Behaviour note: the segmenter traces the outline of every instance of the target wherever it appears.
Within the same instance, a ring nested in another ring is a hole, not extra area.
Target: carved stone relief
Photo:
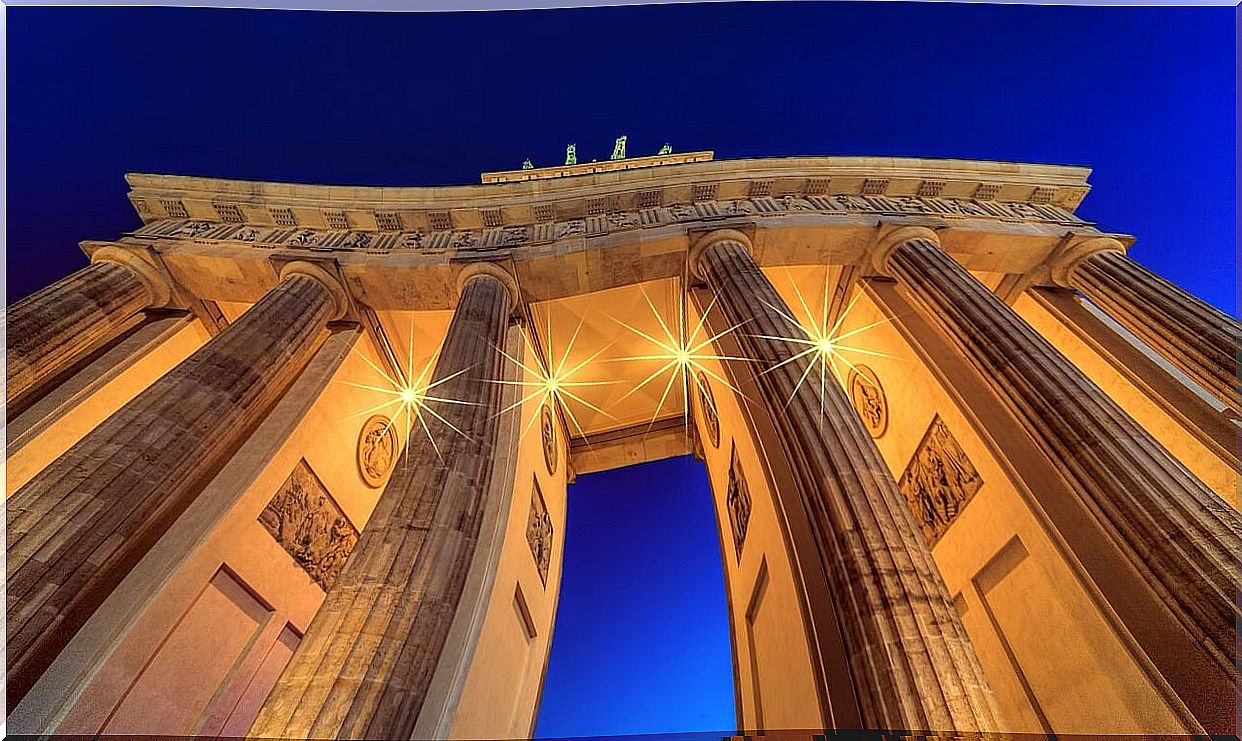
[[[703,416],[704,425],[713,448],[719,447],[720,435],[720,428],[717,408],[708,378],[704,372],[698,371],[695,377],[695,382],[697,389],[700,406]]]
[[[357,444],[357,463],[360,476],[367,485],[373,488],[380,487],[390,471],[398,453],[398,441],[390,419],[380,414],[368,419],[361,428]]]
[[[550,407],[545,402],[540,411],[540,424],[543,453],[548,474],[555,474],[558,462],[558,452],[556,434],[555,418]]]
[[[331,588],[357,541],[359,533],[303,458],[295,467],[280,489],[260,514],[258,520],[263,526],[305,572],[325,591]]]
[[[872,369],[865,365],[856,365],[851,371],[848,378],[848,389],[851,402],[873,438],[879,438],[886,432],[889,416],[886,395],[878,377]]]
[[[546,585],[550,564],[552,548],[553,526],[541,491],[535,479],[533,486],[530,509],[526,533],[527,540],[542,582]]]
[[[716,216],[760,213],[767,217],[795,213],[901,215],[932,215],[944,218],[984,218],[1080,226],[1085,222],[1059,206],[1048,204],[938,197],[929,195],[897,196],[872,193],[773,197],[754,193],[748,198],[671,205],[636,211],[616,211],[595,217],[599,224],[588,231],[585,219],[557,221],[554,204],[535,204],[536,222],[547,222],[548,229],[530,229],[520,224],[510,224],[498,231],[494,246],[512,247],[692,221]],[[383,247],[429,251],[460,250],[470,252],[486,246],[475,231],[455,231],[446,211],[427,214],[430,235],[415,231],[378,231],[373,234],[357,230],[304,228],[290,232],[285,226],[296,226],[296,220],[288,209],[271,208],[277,227],[249,225],[250,231],[214,232],[225,223],[188,220],[188,214],[173,207],[167,219],[149,222],[134,233],[143,236],[209,238],[221,241],[309,249],[363,250],[382,240]],[[382,233],[391,236],[391,240],[379,238]],[[286,211],[288,218],[278,218]]]
[[[732,446],[728,485],[726,495],[726,505],[729,515],[736,554],[739,560],[745,541],[751,509],[751,499],[746,481],[736,449]]]
[[[901,478],[899,486],[905,495],[916,520],[929,542],[935,542],[949,527],[969,500],[979,489],[983,483],[980,475],[941,418],[936,415]]]

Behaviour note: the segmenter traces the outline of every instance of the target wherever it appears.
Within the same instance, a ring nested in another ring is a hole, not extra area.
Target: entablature
[[[1088,190],[1088,167],[956,160],[860,157],[795,157],[694,162],[527,181],[441,187],[387,187],[310,185],[129,173],[130,200],[144,223],[176,218],[251,226],[391,233],[492,229],[549,224],[654,209],[716,203],[799,202],[817,198],[841,203],[837,210],[859,210],[857,198],[867,204],[861,209],[903,213],[961,213],[1023,219],[1046,210],[1054,220],[1070,218]]]
[[[591,215],[586,217],[522,225],[389,231],[288,226],[264,226],[215,220],[182,218],[151,221],[129,234],[134,237],[209,242],[223,242],[269,249],[293,249],[326,252],[339,251],[384,254],[398,250],[432,254],[486,254],[580,238],[589,238],[675,225],[711,224],[720,220],[742,218],[766,220],[816,216],[828,220],[857,217],[930,219],[947,223],[1027,224],[1048,228],[1087,228],[1091,225],[1056,205],[934,197],[871,195],[800,196],[784,195],[705,201]]]
[[[721,228],[743,229],[753,236],[756,262],[765,267],[804,265],[868,265],[867,257],[882,230],[893,224],[915,224],[936,230],[944,247],[970,270],[1020,275],[1043,281],[1044,266],[1069,240],[1101,234],[1096,228],[1079,221],[1045,222],[1002,220],[993,216],[883,215],[872,212],[785,211],[703,215],[696,206],[697,218],[677,218],[678,207],[668,207],[614,226],[606,217],[534,227],[436,233],[403,243],[372,233],[285,229],[284,235],[246,239],[257,227],[185,220],[154,221],[120,242],[155,251],[187,290],[201,298],[239,302],[254,301],[268,289],[275,277],[265,265],[279,259],[327,260],[338,264],[354,297],[376,309],[439,310],[452,308],[454,274],[461,266],[482,260],[503,263],[516,275],[525,302],[547,301],[682,275],[694,233]],[[88,251],[103,243],[89,242],[82,246]]]

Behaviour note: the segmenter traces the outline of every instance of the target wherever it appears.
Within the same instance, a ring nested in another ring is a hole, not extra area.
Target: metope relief
[[[542,582],[546,586],[552,551],[553,525],[541,491],[536,480],[533,487],[526,534],[529,546]]]
[[[759,214],[769,218],[792,214],[851,215],[913,215],[1070,225],[1086,223],[1063,208],[1046,202],[1017,202],[934,197],[921,195],[891,196],[882,194],[790,195],[773,196],[755,193],[749,197],[645,207],[640,197],[637,210],[620,210],[557,222],[555,205],[548,203],[534,204],[535,224],[508,224],[486,228],[483,232],[455,229],[446,212],[427,214],[428,232],[380,229],[374,232],[345,228],[315,228],[299,225],[293,214],[275,220],[276,226],[193,219],[183,209],[166,208],[166,218],[149,221],[133,233],[139,236],[239,242],[266,247],[355,251],[405,249],[428,252],[460,251],[469,252],[583,238],[633,229],[662,226],[730,215]],[[403,224],[389,221],[386,225],[394,228]],[[146,221],[150,213],[141,212]]]
[[[390,419],[380,414],[368,419],[361,428],[357,445],[357,463],[360,476],[367,485],[373,488],[381,486],[392,467],[398,451],[397,438]]]
[[[877,375],[869,366],[859,364],[853,367],[848,378],[848,391],[852,405],[873,438],[880,438],[887,430],[889,414],[886,395]]]
[[[726,506],[729,515],[736,555],[740,559],[747,533],[751,508],[751,499],[746,481],[736,449],[732,447],[731,451],[728,484],[726,495]]]
[[[304,459],[295,467],[280,489],[259,515],[259,522],[316,584],[326,591],[331,588],[358,539],[359,533],[349,520]]]
[[[698,398],[702,412],[704,425],[713,448],[719,447],[720,435],[720,428],[717,408],[709,382],[705,373],[699,371],[695,377]]]
[[[544,403],[540,411],[540,419],[541,439],[545,464],[549,474],[555,474],[558,462],[558,453],[555,426],[555,420],[551,407]]]
[[[929,541],[934,543],[945,532],[983,483],[980,475],[942,419],[936,415],[901,478],[899,486],[904,494],[918,524]]]

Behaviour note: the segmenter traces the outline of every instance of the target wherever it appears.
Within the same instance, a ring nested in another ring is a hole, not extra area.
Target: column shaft
[[[154,298],[146,283],[131,268],[108,262],[97,262],[13,304],[6,311],[7,372],[7,398],[10,411],[24,406],[33,391],[118,334],[132,316],[150,305]]]
[[[510,307],[508,288],[494,276],[482,275],[467,280],[434,369],[431,396],[455,402],[426,401],[436,414],[422,413],[429,433],[418,423],[351,556],[253,725],[249,735],[259,738],[410,738],[454,618],[478,538],[491,478],[496,450],[501,398],[502,344]]]
[[[1242,349],[1242,323],[1155,274],[1120,252],[1101,250],[1080,261],[1070,273],[1068,282],[1202,387],[1229,405],[1235,414],[1242,414],[1242,394],[1239,390],[1237,371],[1238,354]]]
[[[227,329],[122,407],[15,493],[8,503],[8,642],[10,707],[17,702],[112,590],[155,543],[240,444],[311,358],[337,308],[332,293],[322,282],[301,274],[286,279]]]
[[[1236,445],[1238,429],[1231,419],[1233,415],[1177,379],[1149,352],[1129,340],[1110,323],[1101,318],[1074,289],[1035,287],[1027,290],[1027,296],[1072,331],[1124,377],[1236,472],[1242,465]]]
[[[939,326],[1017,417],[1040,448],[1069,481],[1089,513],[1101,523],[1115,545],[1182,626],[1205,647],[1222,670],[1233,674],[1235,626],[1240,614],[1236,600],[1242,585],[1236,553],[1242,545],[1242,517],[1186,470],[1111,399],[1012,310],[928,238],[917,237],[900,242],[887,257],[887,268],[932,321]]]
[[[723,240],[704,249],[698,267],[719,300],[730,323],[741,324],[738,341],[761,367],[755,380],[800,482],[825,575],[834,593],[851,675],[865,727],[876,729],[955,730],[993,730],[996,724],[993,700],[977,658],[924,540],[890,470],[838,384],[828,383],[820,394],[819,383],[803,382],[810,357],[777,366],[807,348],[775,337],[807,340],[804,331],[788,319],[792,313],[739,241]]]

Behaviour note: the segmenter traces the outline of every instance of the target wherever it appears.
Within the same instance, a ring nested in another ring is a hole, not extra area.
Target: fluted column
[[[995,704],[978,660],[925,541],[890,470],[838,384],[825,386],[822,400],[818,383],[802,383],[810,358],[785,363],[807,347],[778,338],[808,339],[804,331],[787,318],[794,315],[751,257],[744,235],[723,230],[705,238],[695,252],[696,271],[707,281],[731,324],[740,324],[737,334],[746,354],[757,362],[756,384],[799,480],[824,570],[835,597],[849,666],[864,725],[873,729],[956,730],[995,730]]]
[[[1120,243],[1110,238],[1095,238],[1082,243],[1072,258],[1053,272],[1054,280],[1079,291],[1198,384],[1230,406],[1235,413],[1242,413],[1242,397],[1237,376],[1238,355],[1242,350],[1242,323],[1152,272],[1124,254]]]
[[[21,488],[9,499],[7,548],[9,699],[12,708],[103,600],[165,532],[306,365],[323,338],[325,325],[345,310],[344,293],[331,277],[315,266],[295,262],[287,267],[282,281],[232,325],[131,400]]]
[[[6,394],[10,410],[25,407],[31,393],[93,351],[118,335],[128,321],[140,310],[168,303],[169,288],[135,259],[120,260],[102,259],[15,303],[6,309],[6,337],[7,347]],[[125,252],[112,250],[118,258],[125,259]]]
[[[433,374],[434,396],[454,402],[427,401],[434,413],[422,415],[429,433],[420,435],[421,423],[416,427],[353,552],[254,723],[249,735],[258,738],[410,738],[446,641],[476,546],[490,483],[493,455],[511,453],[495,450],[499,426],[503,338],[516,294],[505,276],[492,266],[476,266],[466,278]]]
[[[1064,356],[938,246],[934,232],[913,226],[895,231],[876,251],[876,267],[892,275],[932,322],[938,325],[1022,423],[1029,434],[1077,492],[1085,509],[1101,523],[1117,548],[1176,619],[1208,652],[1222,672],[1235,676],[1235,629],[1240,613],[1237,601],[1242,584],[1237,553],[1242,549],[1242,516],[1205,487]]]

